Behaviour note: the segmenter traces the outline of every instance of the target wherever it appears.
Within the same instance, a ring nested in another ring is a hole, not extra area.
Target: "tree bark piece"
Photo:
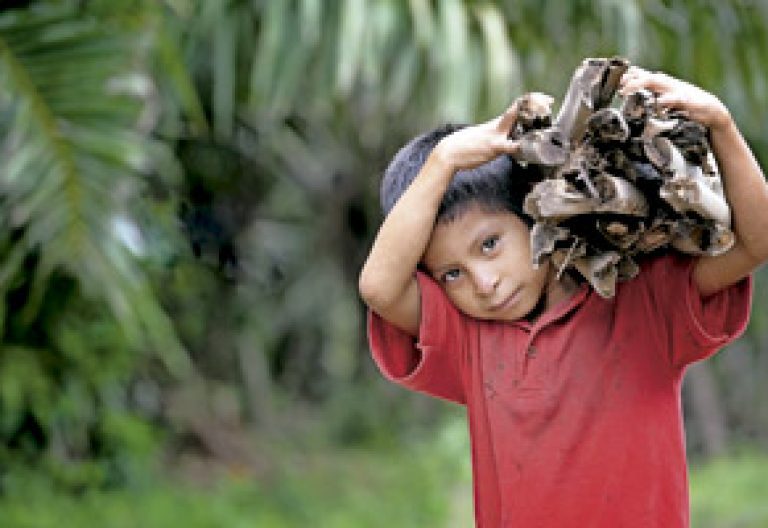
[[[524,203],[524,212],[538,221],[547,221],[558,222],[574,216],[594,211],[598,205],[597,200],[579,191],[570,183],[564,179],[549,179],[538,182],[527,196]]]
[[[555,245],[558,241],[566,240],[570,234],[568,229],[552,224],[544,222],[537,222],[531,230],[531,246],[533,265],[537,269],[545,256],[550,254],[554,251]]]
[[[592,286],[598,294],[605,298],[610,298],[614,296],[616,283],[618,276],[618,264],[621,259],[619,253],[613,251],[610,251],[591,256],[579,258],[574,260],[573,265],[579,272]]]
[[[519,119],[510,136],[521,141],[517,161],[541,166],[541,177],[524,199],[523,209],[535,222],[531,231],[531,251],[533,264],[538,267],[548,256],[560,274],[567,269],[576,270],[603,297],[613,297],[617,280],[630,280],[640,271],[636,259],[647,253],[669,249],[697,255],[719,255],[732,247],[731,212],[725,197],[719,171],[707,140],[707,129],[680,113],[660,108],[652,91],[642,90],[627,95],[618,107],[611,106],[620,79],[630,63],[622,58],[591,58],[584,60],[574,73],[556,119],[551,118],[552,97],[537,93],[527,94],[518,100]]]
[[[583,61],[581,65],[575,72],[565,96],[563,104],[553,125],[562,132],[563,137],[567,138],[572,145],[580,142],[586,129],[588,119],[596,111],[608,105],[611,101],[618,86],[619,80],[629,66],[629,62],[623,58],[603,59],[599,58],[595,59],[589,58]]]
[[[603,173],[598,175],[594,178],[594,182],[598,190],[600,197],[600,204],[593,210],[596,212],[609,212],[626,215],[644,217],[648,214],[649,208],[647,200],[640,190],[629,181],[618,176],[614,176],[607,173]]]

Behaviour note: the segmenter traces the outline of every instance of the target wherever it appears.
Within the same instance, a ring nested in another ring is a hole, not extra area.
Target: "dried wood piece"
[[[618,270],[617,266],[621,259],[619,253],[613,251],[609,251],[596,255],[578,258],[573,261],[573,265],[579,272],[602,297],[607,298],[613,297],[615,293],[615,287],[618,276]]]
[[[620,281],[625,281],[630,280],[638,275],[640,271],[640,267],[630,255],[622,255],[621,259],[617,265],[618,279]]]
[[[617,90],[621,79],[623,75],[628,69],[630,64],[627,59],[620,57],[614,57],[607,60],[607,63],[603,70],[603,76],[599,84],[599,91],[594,106],[595,110],[608,106],[612,101]],[[606,59],[598,59],[603,61]]]
[[[641,235],[641,231],[637,230],[632,230],[628,223],[612,220],[613,221],[597,220],[597,228],[612,245],[622,250],[627,250],[637,243]]]
[[[637,243],[635,245],[635,250],[640,253],[650,253],[670,243],[674,237],[673,233],[674,229],[674,223],[667,220],[659,219],[654,219],[652,225],[647,229],[641,229]]]
[[[707,182],[700,167],[691,166],[689,170],[684,173],[678,173],[663,184],[659,192],[661,197],[665,200],[678,212],[684,214],[690,212],[695,212],[705,219],[711,219],[726,227],[730,227],[730,209],[723,195],[718,194]]]
[[[629,62],[620,58],[614,58],[609,60],[589,58],[584,60],[579,68],[575,71],[563,101],[563,104],[554,122],[554,126],[560,130],[565,138],[572,144],[580,142],[585,132],[588,120],[592,113],[606,106],[611,101],[618,86],[619,80],[629,66]]]
[[[611,108],[605,108],[596,112],[590,116],[587,122],[587,133],[591,141],[602,142],[608,142],[617,141],[622,142],[627,140],[629,136],[629,128],[624,117],[617,109]]]
[[[647,201],[644,195],[630,181],[605,173],[597,175],[594,179],[594,183],[600,196],[600,203],[594,209],[595,212],[609,212],[642,217],[647,216],[649,208]]]
[[[570,233],[568,229],[550,223],[542,222],[538,222],[533,225],[530,235],[532,258],[534,268],[538,268],[544,257],[550,254],[554,251],[556,243],[567,239]]]
[[[515,157],[518,161],[540,165],[547,167],[554,167],[562,164],[566,162],[568,157],[568,152],[564,146],[565,141],[561,133],[558,129],[550,128],[542,130],[535,130],[527,133],[519,138],[519,150]]]
[[[707,138],[707,132],[706,127],[697,122],[680,119],[676,121],[676,126],[668,133],[668,137],[672,142],[680,151],[687,162],[697,165],[702,165],[711,151]]]
[[[639,122],[644,123],[647,116],[653,113],[655,104],[655,97],[652,92],[646,89],[641,89],[625,97],[620,108],[621,112],[630,123],[635,122]]]
[[[578,191],[574,186],[564,179],[549,179],[538,182],[525,198],[523,209],[525,213],[538,221],[547,220],[554,222],[558,222],[576,215],[584,214],[593,211],[598,204],[597,200]]]
[[[573,266],[574,261],[585,256],[587,250],[586,243],[577,239],[575,239],[568,248],[564,248],[556,249],[551,255],[552,263],[556,270],[558,278],[567,268]]]
[[[678,112],[662,109],[657,103],[656,94],[644,89],[627,95],[618,109],[610,106],[620,79],[629,65],[625,59],[586,59],[575,72],[556,118],[551,120],[552,99],[541,94],[530,94],[518,100],[520,119],[511,135],[520,141],[519,161],[542,166],[541,177],[524,199],[524,211],[536,221],[531,232],[532,263],[537,267],[548,256],[560,275],[567,269],[575,269],[604,297],[614,296],[616,280],[629,280],[640,271],[635,258],[666,248],[698,255],[718,255],[728,250],[734,243],[730,214],[716,162],[707,139],[707,129]]]
[[[552,167],[560,165],[566,162],[568,155],[561,132],[551,126],[552,104],[554,100],[551,96],[536,92],[532,92],[522,96],[516,101],[517,111],[517,121],[510,134],[511,138],[518,139],[520,146],[519,150],[515,157],[519,162],[531,163],[547,167]]]
[[[671,243],[672,247],[684,253],[706,256],[717,256],[729,250],[736,241],[732,231],[721,224],[715,223],[704,223],[690,219],[681,219],[675,224]]]
[[[677,120],[664,119],[652,116],[649,114],[646,119],[641,138],[644,140],[649,141],[662,134],[667,134],[672,132],[678,124]]]
[[[730,226],[730,209],[725,199],[720,180],[717,176],[707,177],[700,166],[689,163],[677,147],[668,138],[660,137],[653,142],[658,150],[667,161],[664,167],[673,176],[661,186],[659,193],[661,198],[671,205],[675,211],[682,214],[695,212],[705,219],[711,219],[728,227]]]
[[[533,92],[522,95],[517,101],[517,117],[515,125],[515,129],[511,135],[514,137],[520,136],[531,130],[539,130],[551,126],[552,118],[552,106],[554,99],[552,96],[538,92]]]

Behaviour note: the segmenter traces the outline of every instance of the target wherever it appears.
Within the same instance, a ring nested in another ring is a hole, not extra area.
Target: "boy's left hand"
[[[698,258],[693,270],[693,280],[702,296],[707,296],[734,284],[768,259],[768,239],[764,236],[768,228],[768,188],[763,172],[724,104],[714,95],[696,86],[663,73],[649,72],[637,67],[631,67],[621,79],[619,94],[626,95],[644,88],[658,95],[657,102],[663,107],[682,112],[689,118],[702,124],[710,129],[710,142],[722,176],[725,193],[732,211],[733,229],[736,239],[734,246],[727,252],[719,256]]]
[[[731,121],[730,113],[723,103],[714,95],[694,85],[660,72],[651,72],[635,66],[631,66],[621,79],[619,93],[624,96],[644,88],[658,94],[657,103],[664,107],[684,112],[689,118],[711,129],[717,129],[727,127]]]

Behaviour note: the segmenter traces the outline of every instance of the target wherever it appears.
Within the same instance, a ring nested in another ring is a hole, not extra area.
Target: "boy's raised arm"
[[[418,326],[420,314],[420,298],[415,276],[415,270],[426,248],[435,220],[441,198],[454,172],[435,150],[423,165],[419,174],[393,207],[381,226],[360,275],[359,282],[360,294],[368,306],[386,320],[414,336],[418,335]]]
[[[726,107],[713,95],[693,85],[661,73],[653,73],[633,67],[622,78],[622,92],[629,93],[640,88],[646,88],[659,94],[658,104],[687,112],[690,118],[703,124],[709,128],[711,145],[719,166],[723,181],[726,197],[731,207],[733,228],[736,240],[733,248],[721,256],[700,258],[694,267],[693,278],[702,295],[709,295],[737,282],[768,259],[768,187],[761,169]]]
[[[502,115],[488,122],[462,129],[442,139],[433,150],[417,176],[404,192],[387,216],[381,226],[360,275],[359,286],[360,294],[368,306],[386,320],[412,335],[417,337],[420,317],[420,296],[415,277],[415,272],[429,242],[443,195],[456,171],[476,167],[502,154],[511,154],[517,151],[517,143],[507,138],[516,118],[516,111],[514,104]]]

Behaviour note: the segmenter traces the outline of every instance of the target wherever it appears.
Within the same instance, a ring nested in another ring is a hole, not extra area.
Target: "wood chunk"
[[[665,200],[678,212],[683,214],[691,212],[698,213],[702,218],[714,220],[725,227],[730,227],[730,209],[724,197],[715,192],[707,183],[699,167],[692,166],[688,172],[677,174],[663,184],[659,192],[661,197]]]
[[[565,142],[560,131],[553,128],[549,128],[541,130],[535,130],[527,133],[519,138],[520,148],[515,157],[518,161],[536,164],[548,167],[554,167],[562,164],[566,162],[568,158],[568,152],[565,146]]]
[[[645,124],[641,137],[645,140],[650,140],[660,135],[671,133],[679,124],[677,120],[664,119],[651,116],[650,114],[646,117]]]
[[[580,192],[572,185],[564,179],[551,179],[538,182],[525,198],[523,209],[526,214],[538,221],[547,220],[554,222],[558,222],[576,215],[584,214],[593,211],[597,205],[596,200]]]
[[[537,92],[532,92],[522,95],[517,101],[517,118],[514,130],[510,137],[518,137],[532,130],[538,130],[551,126],[552,119],[552,105],[554,101],[553,97],[549,95]]]
[[[609,59],[593,59],[584,60],[573,76],[563,101],[563,104],[554,122],[554,126],[560,130],[565,138],[572,144],[580,142],[586,129],[587,121],[593,112],[606,106],[612,99],[618,86],[619,80],[629,66],[628,61],[620,58]]]
[[[653,111],[655,104],[655,97],[652,92],[646,89],[642,89],[628,95],[624,100],[620,108],[627,121],[636,121],[644,123],[647,118]]]
[[[707,138],[707,132],[706,127],[697,122],[680,119],[675,126],[668,134],[669,138],[675,146],[679,149],[685,160],[692,164],[701,165],[711,151]]]
[[[570,233],[568,229],[546,222],[538,222],[533,225],[530,235],[532,258],[534,268],[538,268],[545,257],[549,255],[554,251],[556,243],[567,239]]]
[[[598,190],[600,197],[600,203],[595,207],[594,211],[603,213],[608,212],[643,217],[647,215],[649,210],[647,201],[645,197],[630,181],[603,172],[594,178],[594,182]]]
[[[584,60],[574,73],[556,119],[551,119],[552,98],[541,94],[527,94],[518,101],[519,119],[510,135],[520,141],[521,148],[515,159],[542,166],[541,178],[526,195],[523,210],[536,221],[531,231],[531,255],[535,267],[549,257],[560,276],[567,268],[579,272],[602,297],[615,295],[616,281],[632,279],[640,271],[636,259],[647,253],[668,249],[696,255],[719,255],[731,248],[734,242],[730,209],[724,195],[721,177],[707,138],[707,129],[681,113],[660,108],[653,92],[642,90],[626,95],[618,109],[611,106],[619,82],[630,63],[621,58]]]
[[[601,297],[606,298],[610,298],[614,296],[615,292],[615,287],[618,276],[618,270],[617,265],[621,259],[619,253],[613,251],[609,251],[597,255],[579,258],[574,260],[573,265],[579,272],[590,284]]]
[[[629,128],[622,114],[617,109],[611,108],[605,108],[596,112],[590,116],[587,122],[587,133],[591,141],[600,142],[621,142],[626,141],[629,137]]]
[[[730,249],[735,242],[735,238],[731,230],[718,223],[704,223],[689,219],[681,219],[675,224],[671,246],[679,251],[690,254],[704,256],[716,256],[724,253]]]
[[[622,255],[621,259],[617,265],[618,279],[620,281],[624,281],[631,280],[639,274],[640,270],[639,266],[631,256],[627,255]]]
[[[557,273],[558,278],[568,267],[572,267],[575,260],[584,257],[586,254],[587,248],[585,242],[575,238],[570,247],[566,248],[557,249],[552,253],[551,258],[554,267],[558,270]]]
[[[650,253],[670,243],[674,237],[673,232],[675,224],[667,220],[655,219],[649,229],[641,230],[639,238],[634,248],[640,253]]]
[[[597,97],[594,105],[595,111],[607,106],[611,103],[618,88],[622,76],[628,69],[630,64],[627,59],[620,57],[614,57],[607,60],[603,72],[603,76],[600,83]],[[599,59],[602,61],[606,59]]]
[[[597,228],[603,235],[607,241],[620,250],[627,250],[637,243],[641,235],[640,230],[632,230],[627,223],[614,220],[611,221],[597,220]]]

